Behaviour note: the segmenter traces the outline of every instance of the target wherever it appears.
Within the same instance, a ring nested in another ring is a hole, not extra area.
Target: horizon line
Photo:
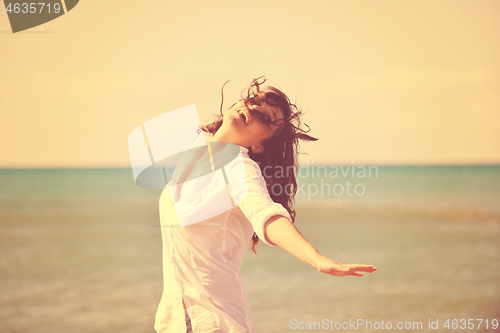
[[[300,165],[300,167],[345,167],[354,166],[377,167],[439,167],[462,166],[500,166],[500,162],[496,162],[492,163],[458,163],[442,164],[430,163],[426,164],[406,163],[400,163],[368,164],[328,164]],[[133,169],[129,166],[59,166],[45,167],[41,166],[37,167],[4,167],[0,166],[0,171],[15,170],[89,170],[94,169],[98,170],[109,169]]]

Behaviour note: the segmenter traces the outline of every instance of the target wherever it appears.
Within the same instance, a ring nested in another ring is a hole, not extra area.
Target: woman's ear
[[[260,145],[253,145],[255,146],[251,146],[251,149],[252,153],[257,154],[261,153],[265,150],[264,146]]]

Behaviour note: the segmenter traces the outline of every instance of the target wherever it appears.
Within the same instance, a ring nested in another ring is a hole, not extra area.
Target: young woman
[[[216,121],[200,131],[200,137],[210,143],[207,149],[189,153],[174,174],[175,182],[170,182],[160,196],[160,218],[162,230],[164,273],[164,290],[156,316],[155,328],[159,333],[182,332],[204,333],[213,332],[255,332],[240,270],[244,255],[250,243],[255,254],[259,239],[271,246],[279,246],[321,272],[335,276],[362,276],[364,271],[370,273],[377,269],[372,265],[342,264],[321,255],[300,233],[295,227],[294,196],[297,190],[296,173],[297,169],[298,140],[317,141],[301,128],[300,117],[301,113],[283,92],[273,87],[260,88],[266,79],[260,78],[252,81],[241,100],[230,107],[223,115]]]

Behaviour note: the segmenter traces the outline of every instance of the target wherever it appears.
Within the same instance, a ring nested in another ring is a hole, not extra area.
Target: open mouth
[[[246,125],[247,123],[247,117],[243,112],[239,111],[238,112],[238,113],[240,117]]]

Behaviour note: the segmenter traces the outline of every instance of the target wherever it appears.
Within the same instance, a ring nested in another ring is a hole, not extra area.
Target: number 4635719
[[[37,5],[40,7],[38,13],[42,13],[42,10],[47,7],[48,13],[51,13],[51,3],[37,3],[33,2],[31,3],[13,3],[15,4],[9,3],[10,4],[6,7],[6,11],[9,13],[37,13]],[[52,10],[54,13],[58,13],[61,11],[61,7],[59,3],[56,3],[52,5]]]
[[[485,319],[463,319],[457,320],[459,319],[454,319],[450,321],[450,319],[448,319],[444,325],[445,328],[452,329],[478,329],[482,326],[480,325],[483,324],[483,329],[485,324],[486,328],[487,329],[488,329],[490,324],[493,329],[497,329],[498,327],[498,320],[496,319],[492,319],[490,323],[488,319],[484,320]],[[476,326],[477,323],[477,328]]]

